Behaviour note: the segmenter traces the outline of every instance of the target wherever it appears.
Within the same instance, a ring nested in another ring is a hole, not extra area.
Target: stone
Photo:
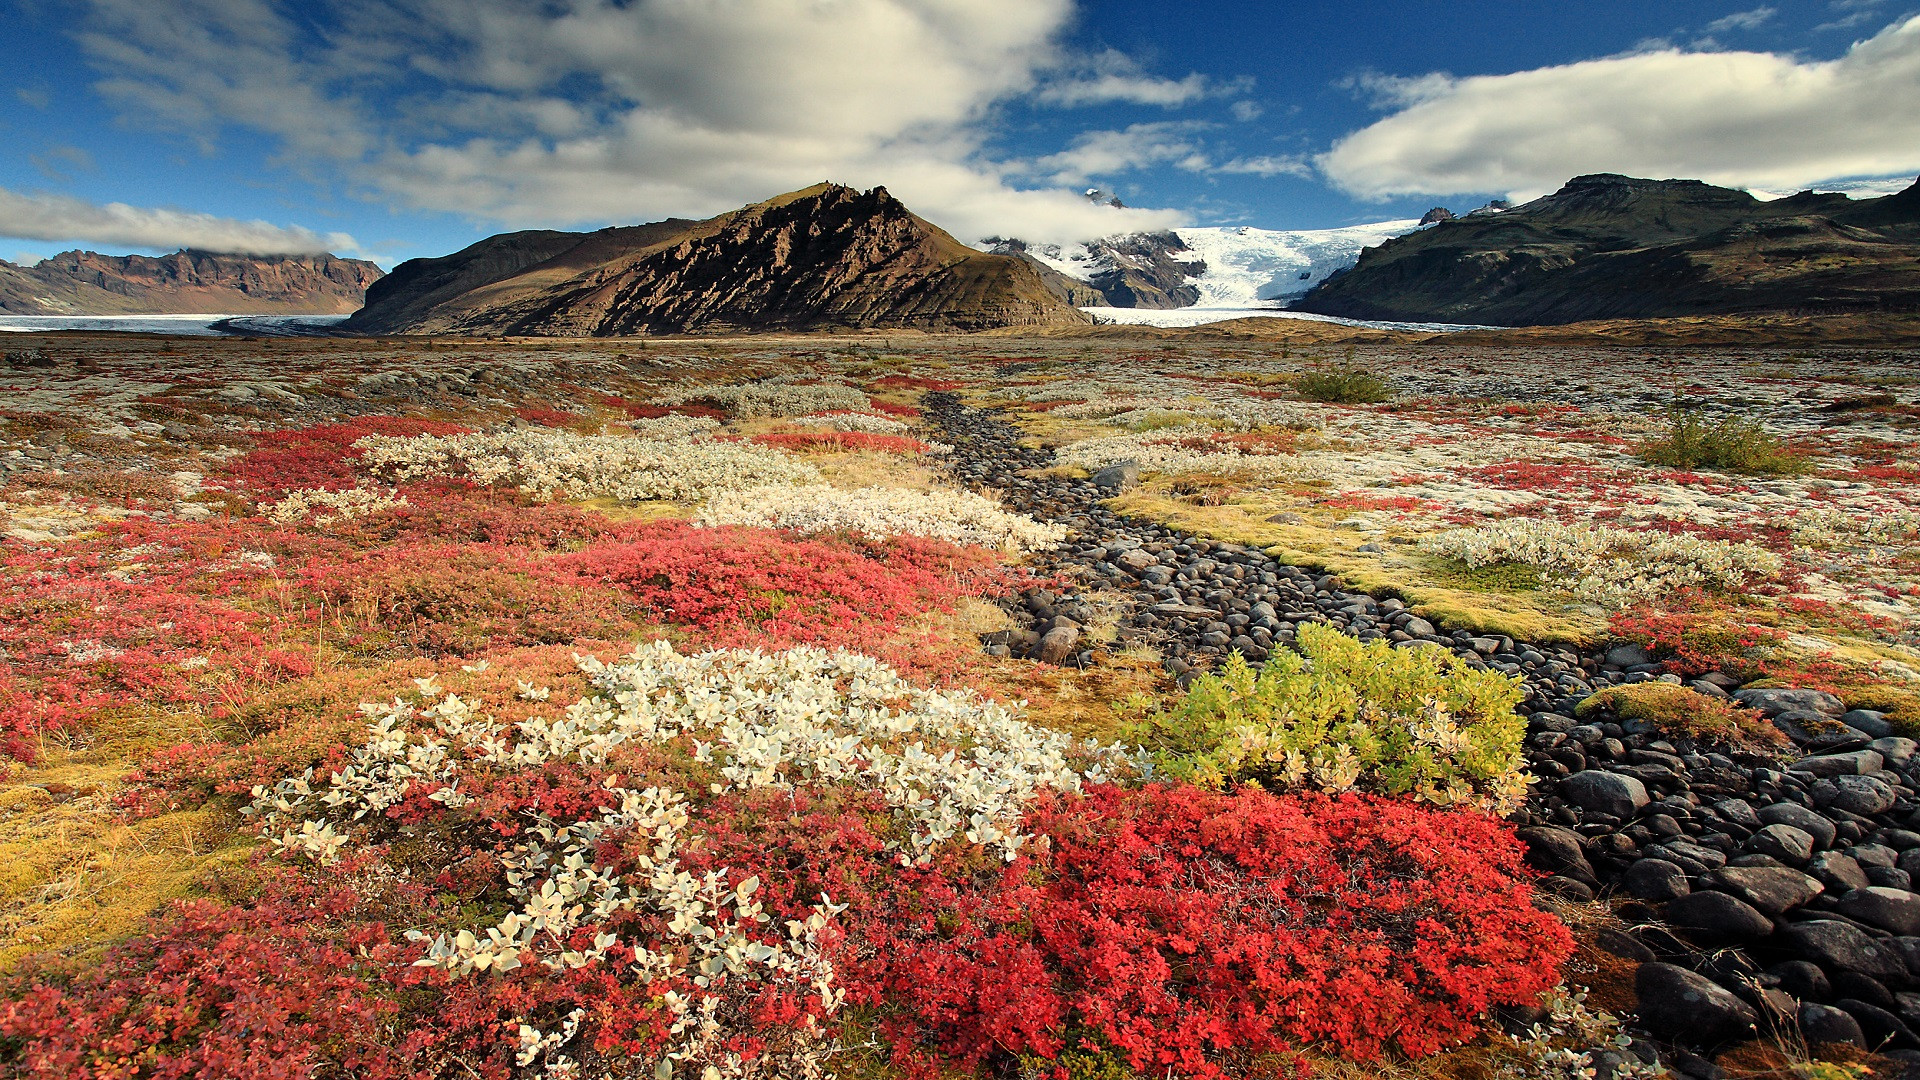
[[[1630,643],[1624,643],[1613,646],[1605,655],[1605,663],[1623,669],[1651,663],[1653,659],[1641,645]]]
[[[1826,1000],[1832,996],[1832,986],[1826,974],[1819,966],[1804,960],[1782,962],[1768,969],[1768,973],[1778,979],[1781,988],[1798,999]]]
[[[1920,749],[1920,744],[1911,738],[1895,737],[1875,738],[1867,748],[1880,754],[1890,767],[1898,768],[1906,765]]]
[[[1771,716],[1795,708],[1807,709],[1838,718],[1845,710],[1844,703],[1835,695],[1823,691],[1793,688],[1757,688],[1740,690],[1734,693],[1734,698],[1742,704]]]
[[[1866,733],[1876,739],[1885,738],[1893,735],[1892,725],[1888,722],[1884,713],[1872,710],[1854,709],[1844,713],[1838,718],[1841,723]]]
[[[1213,619],[1220,613],[1211,608],[1175,602],[1155,604],[1151,610],[1158,615],[1191,619]]]
[[[1892,979],[1903,983],[1910,978],[1903,957],[1895,948],[1877,941],[1861,930],[1847,923],[1826,919],[1788,925],[1782,932],[1785,942],[1824,968],[1851,971],[1878,979]]]
[[[1609,927],[1603,927],[1595,931],[1595,942],[1600,948],[1613,955],[1640,963],[1653,962],[1658,959],[1657,954],[1645,944],[1625,931]]]
[[[1838,897],[1834,909],[1843,915],[1902,936],[1920,935],[1920,896],[1910,891],[1877,886],[1852,889]]]
[[[1690,1045],[1711,1046],[1756,1035],[1759,1017],[1744,1001],[1707,979],[1676,965],[1657,962],[1641,964],[1636,974],[1636,991],[1639,1001],[1638,1016],[1648,1030],[1661,1037]]]
[[[1803,758],[1789,766],[1790,771],[1810,774],[1817,777],[1836,777],[1846,775],[1859,776],[1878,772],[1885,768],[1885,759],[1879,754],[1871,750],[1857,750],[1849,752],[1819,755]]]
[[[1056,665],[1063,663],[1073,655],[1082,633],[1076,626],[1057,626],[1041,637],[1036,657],[1042,662]]]
[[[1737,940],[1767,936],[1774,929],[1772,920],[1750,905],[1726,893],[1714,891],[1695,891],[1667,903],[1665,914],[1666,921],[1675,926],[1698,932],[1714,939]]]
[[[1644,785],[1638,779],[1616,773],[1597,770],[1576,772],[1560,782],[1560,792],[1567,800],[1586,809],[1608,814],[1623,820],[1630,819],[1650,801]]]
[[[1883,813],[1893,808],[1897,801],[1896,791],[1884,782],[1874,776],[1846,775],[1818,781],[1810,791],[1816,805],[1824,809],[1838,810],[1862,816],[1870,816]]]
[[[1132,549],[1113,556],[1111,560],[1115,565],[1137,576],[1149,568],[1158,564],[1158,560],[1151,554],[1138,549]]]
[[[1819,880],[1797,870],[1783,867],[1729,867],[1713,871],[1711,875],[1715,886],[1769,916],[1777,916],[1804,904],[1824,891],[1824,886]]]
[[[1747,850],[1770,856],[1782,862],[1797,866],[1805,864],[1811,857],[1814,851],[1814,838],[1804,830],[1786,824],[1771,824],[1756,832],[1746,843]]]
[[[1269,516],[1265,520],[1269,523],[1288,525],[1305,525],[1308,519],[1297,513],[1284,511]]]
[[[1431,638],[1437,636],[1438,632],[1432,623],[1425,619],[1416,616],[1410,618],[1402,625],[1402,629],[1408,634],[1418,638]]]
[[[1640,899],[1657,902],[1664,902],[1688,895],[1691,889],[1685,872],[1674,863],[1659,859],[1650,858],[1637,860],[1622,877],[1623,887],[1632,895]]]
[[[1835,824],[1809,808],[1790,802],[1780,802],[1761,808],[1756,815],[1764,825],[1781,824],[1790,825],[1807,833],[1813,838],[1816,848],[1823,849],[1832,847],[1837,835]]]
[[[1821,881],[1830,890],[1836,893],[1867,887],[1870,883],[1859,863],[1849,856],[1840,852],[1823,852],[1813,857],[1806,866],[1806,871]]]
[[[1867,1044],[1859,1023],[1852,1015],[1838,1008],[1813,1002],[1803,1002],[1799,1007],[1797,1019],[1802,1036],[1811,1047],[1821,1044],[1847,1044],[1864,1048]]]
[[[1920,1047],[1920,1041],[1900,1018],[1880,1006],[1856,999],[1844,998],[1836,1003],[1837,1007],[1850,1014],[1858,1021],[1869,1044],[1873,1046],[1909,1050]]]
[[[1115,494],[1129,490],[1138,485],[1140,474],[1140,465],[1134,461],[1126,461],[1101,469],[1092,475],[1091,481],[1096,488],[1107,494]]]
[[[1552,826],[1530,826],[1518,829],[1516,835],[1527,847],[1526,861],[1532,866],[1548,874],[1561,874],[1592,885],[1599,884],[1593,869],[1586,856],[1579,835],[1571,830]]]

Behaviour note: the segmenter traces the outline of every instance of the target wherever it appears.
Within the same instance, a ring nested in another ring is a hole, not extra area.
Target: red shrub
[[[1640,604],[1612,616],[1608,626],[1615,637],[1638,643],[1664,658],[1667,670],[1689,677],[1716,670],[1747,680],[1765,673],[1776,647],[1786,640],[1785,632],[1753,621],[1735,607],[1690,590],[1656,605]]]
[[[1519,846],[1505,825],[1475,813],[1439,812],[1404,801],[1361,797],[1277,796],[1250,789],[1228,796],[1183,786],[1152,786],[1136,791],[1107,787],[1041,802],[1027,826],[1052,842],[1029,866],[1011,866],[981,916],[902,955],[891,978],[926,1035],[966,1061],[1003,1049],[1054,1057],[1068,1025],[1090,1029],[1145,1075],[1219,1076],[1221,1056],[1326,1046],[1358,1060],[1373,1060],[1389,1047],[1420,1056],[1472,1035],[1477,1017],[1495,1005],[1527,1003],[1552,986],[1573,942],[1563,925],[1532,906]]]
[[[903,418],[915,418],[921,416],[921,410],[914,406],[877,400],[873,400],[870,404],[875,411]]]
[[[385,935],[375,927],[344,935],[316,916],[340,915],[355,899],[346,891],[312,905],[269,902],[251,909],[226,908],[209,901],[183,902],[156,934],[135,938],[68,979],[41,979],[0,1005],[0,1035],[15,1045],[5,1055],[11,1075],[52,1080],[182,1080],[215,1076],[233,1080],[296,1080],[327,1066],[326,1073],[376,1079],[408,1074],[398,1064],[406,1043],[389,1021],[395,1009],[369,986],[384,967]]]
[[[810,432],[806,433],[778,433],[755,436],[753,441],[781,449],[802,451],[809,450],[854,451],[861,450],[900,454],[924,453],[929,448],[924,442],[903,436],[882,435],[859,432]]]
[[[548,427],[564,428],[583,419],[582,415],[546,407],[528,406],[514,409],[515,416],[528,422]]]
[[[992,561],[988,554],[912,537],[870,545],[828,538],[800,539],[772,530],[738,527],[703,529],[676,522],[661,522],[635,529],[624,542],[603,543],[554,561],[579,575],[624,587],[654,617],[695,632],[705,644],[724,646],[815,643],[859,648],[921,612],[950,609],[955,599],[974,588],[973,577]]]
[[[353,442],[370,435],[414,436],[422,434],[445,435],[467,430],[458,424],[409,418],[376,416],[302,429],[268,432],[255,437],[253,450],[228,465],[223,474],[260,494],[276,494],[303,488],[342,488],[354,486],[357,480],[353,464],[360,452],[352,449]]]

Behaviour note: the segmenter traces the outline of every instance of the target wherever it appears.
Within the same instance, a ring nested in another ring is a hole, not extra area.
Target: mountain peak
[[[631,227],[589,249],[582,234],[512,234],[485,240],[449,257],[402,263],[345,327],[369,333],[451,332],[578,336],[877,328],[947,331],[1086,322],[1088,317],[1051,294],[1034,268],[1018,258],[977,252],[914,214],[881,186],[864,191],[827,181],[699,222],[667,222]]]

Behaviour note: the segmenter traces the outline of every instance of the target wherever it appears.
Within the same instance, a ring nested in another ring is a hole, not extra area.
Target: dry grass
[[[1576,713],[1582,719],[1608,711],[1623,718],[1645,722],[1665,734],[1728,743],[1759,750],[1780,749],[1788,743],[1786,737],[1758,713],[1700,693],[1684,686],[1658,681],[1604,688],[1581,702]]]

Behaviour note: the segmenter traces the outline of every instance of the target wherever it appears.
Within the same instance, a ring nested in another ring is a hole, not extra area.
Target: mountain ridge
[[[0,313],[20,315],[117,315],[199,313],[242,314],[346,314],[361,306],[367,289],[384,275],[374,263],[330,255],[246,255],[184,249],[165,256],[109,255],[77,249],[59,253],[31,267],[0,261]]]
[[[1356,319],[1535,326],[1600,319],[1659,318],[1780,311],[1833,313],[1920,310],[1920,182],[1898,194],[1867,200],[1807,192],[1769,201],[1695,180],[1653,180],[1609,174],[1577,176],[1552,194],[1502,212],[1443,221],[1365,252],[1352,268],[1321,283],[1293,306],[1301,311]]]
[[[1090,318],[1051,292],[1037,269],[1018,257],[978,252],[910,211],[881,186],[865,192],[824,182],[699,222],[676,220],[584,233],[501,233],[443,258],[405,262],[368,294],[367,304],[341,327],[352,334],[461,333],[549,336],[586,336],[888,328],[938,332],[1084,323]]]

